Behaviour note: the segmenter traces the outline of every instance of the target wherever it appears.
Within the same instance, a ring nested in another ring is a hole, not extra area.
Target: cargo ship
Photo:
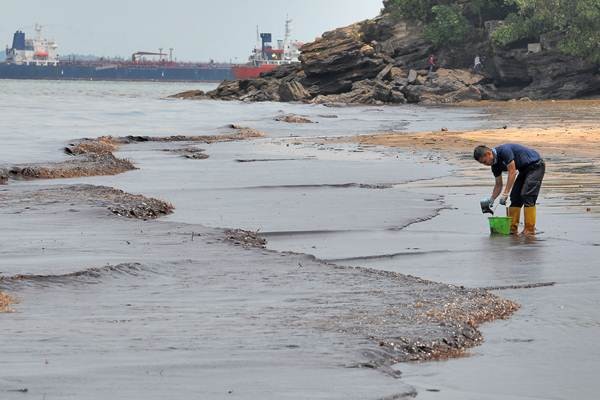
[[[283,40],[278,40],[277,47],[273,47],[271,33],[260,33],[257,27],[257,44],[250,56],[247,64],[239,65],[234,65],[232,68],[233,74],[236,79],[243,79],[256,78],[262,73],[271,71],[280,65],[295,63],[299,62],[300,48],[303,43],[291,40],[291,21],[288,17],[285,24],[285,35]]]
[[[285,29],[285,38],[277,42],[277,47],[272,47],[272,33],[259,33],[257,28],[257,44],[246,64],[216,63],[212,61],[205,63],[195,63],[177,62],[173,60],[173,48],[168,49],[168,54],[161,48],[158,52],[140,51],[133,53],[130,60],[97,58],[91,59],[77,59],[73,57],[60,57],[58,53],[58,44],[54,41],[42,37],[42,25],[36,24],[34,37],[29,39],[21,29],[14,33],[12,46],[6,48],[4,61],[0,63],[0,79],[27,79],[133,81],[163,81],[167,82],[182,81],[220,82],[224,80],[257,78],[261,73],[271,71],[279,65],[298,62],[300,42],[290,40],[290,28],[291,20],[287,19]]]
[[[12,47],[6,49],[6,57],[4,62],[0,62],[0,79],[40,79],[63,80],[160,81],[192,81],[215,82],[234,78],[232,64],[211,62],[205,63],[186,63],[173,61],[173,48],[169,49],[169,55],[161,49],[157,52],[138,51],[132,54],[131,60],[110,59],[80,60],[59,57],[57,42],[42,38],[42,27],[36,24],[35,29],[36,33],[35,37],[30,39],[21,30],[14,33]]]

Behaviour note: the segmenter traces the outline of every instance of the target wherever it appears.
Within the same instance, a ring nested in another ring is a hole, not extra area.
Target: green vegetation
[[[388,11],[399,18],[404,18],[412,20],[425,21],[431,20],[432,12],[432,7],[441,2],[434,0],[390,0],[384,3],[384,10]]]
[[[399,18],[419,21],[425,23],[425,36],[438,47],[464,44],[470,33],[477,29],[482,29],[485,21],[491,19],[503,19],[508,13],[514,9],[514,5],[508,4],[503,0],[478,0],[464,1],[442,0],[385,0],[384,5],[384,10]]]
[[[497,45],[503,47],[527,41],[536,41],[544,34],[549,34],[559,38],[558,49],[564,53],[583,57],[596,62],[600,62],[600,0],[384,0],[384,10],[400,18],[419,21],[425,24],[425,36],[439,47],[465,44],[471,32],[477,30],[481,31],[486,20],[504,20],[504,24],[497,28],[492,34],[492,40]]]
[[[558,48],[564,53],[583,57],[595,62],[600,62],[600,0],[505,0],[517,6],[517,12],[512,14],[505,20],[505,24],[493,33],[493,40],[497,45],[506,46],[524,39],[536,40],[541,34],[552,33],[559,35],[561,39],[558,43]]]
[[[494,43],[502,47],[505,47],[513,43],[519,42],[527,39],[535,41],[544,30],[543,25],[540,21],[514,14],[510,14],[504,21],[504,24],[497,28],[492,34],[492,38]]]
[[[503,19],[507,14],[516,8],[512,3],[505,0],[464,0],[460,1],[452,0],[384,0],[384,10],[398,17],[428,23],[438,18],[434,8],[442,6],[447,7],[451,7],[457,10],[475,27],[481,28],[486,20],[495,19]]]
[[[445,44],[452,45],[463,43],[465,38],[472,28],[467,19],[462,15],[461,10],[455,6],[441,5],[436,5],[431,8],[433,18],[431,22],[426,25],[424,33],[426,38],[432,42],[436,47],[440,47]]]

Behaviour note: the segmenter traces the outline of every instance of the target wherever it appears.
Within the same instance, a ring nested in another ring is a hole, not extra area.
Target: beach
[[[593,332],[598,328],[595,259],[600,253],[597,224],[598,132],[592,104],[570,105],[567,114],[580,123],[531,124],[536,114],[553,105],[512,113],[512,103],[442,107],[402,106],[328,107],[321,105],[170,100],[166,98],[180,88],[148,84],[68,83],[58,94],[56,83],[9,83],[0,111],[27,104],[27,91],[42,93],[36,104],[21,108],[12,129],[3,129],[2,166],[8,173],[7,184],[0,186],[1,219],[0,278],[1,302],[5,361],[0,368],[0,387],[4,397],[37,396],[99,399],[112,390],[117,398],[373,398],[511,398],[592,396],[598,388],[592,373],[599,360]],[[540,203],[540,233],[536,239],[491,236],[478,203],[492,188],[491,174],[470,159],[473,143],[496,144],[510,139],[538,147],[550,166]],[[104,162],[108,142],[111,156],[132,164],[116,175],[92,173],[77,163]],[[58,165],[63,179],[30,173],[41,166],[47,171]],[[296,124],[276,119],[287,114],[299,115],[316,123]],[[493,378],[500,375],[515,382],[499,391]],[[34,123],[24,117],[33,110],[45,110]]]

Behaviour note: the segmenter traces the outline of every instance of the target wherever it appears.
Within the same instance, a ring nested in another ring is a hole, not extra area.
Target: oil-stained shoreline
[[[307,255],[276,252],[262,249],[263,240],[249,232],[212,229],[197,225],[187,225],[151,220],[172,211],[170,203],[103,187],[88,185],[35,186],[9,185],[0,191],[0,198],[6,229],[31,227],[41,219],[60,239],[57,244],[43,237],[48,233],[40,233],[41,257],[49,252],[59,255],[85,244],[86,262],[68,267],[65,273],[52,273],[58,265],[39,259],[38,271],[3,274],[0,287],[22,303],[12,307],[19,313],[39,312],[42,316],[52,304],[40,306],[30,305],[32,292],[62,290],[72,284],[102,284],[105,279],[150,279],[167,273],[184,260],[187,266],[183,273],[196,275],[190,286],[206,294],[214,283],[234,289],[236,293],[224,303],[249,296],[260,302],[260,296],[275,297],[277,306],[238,315],[240,325],[253,314],[257,324],[269,324],[276,339],[285,341],[285,334],[277,335],[277,327],[281,326],[320,336],[319,331],[339,336],[336,341],[322,344],[328,350],[318,356],[328,358],[333,347],[345,355],[331,356],[332,360],[341,358],[345,367],[378,369],[392,376],[400,376],[390,365],[404,361],[435,360],[459,356],[467,349],[482,342],[479,324],[509,316],[519,307],[515,303],[500,298],[484,290],[446,285],[396,273],[357,267],[344,267],[319,261]],[[103,154],[104,150],[112,155],[113,143],[105,140],[91,141],[86,140],[69,147],[72,154]],[[30,242],[16,240],[10,244],[10,253],[35,254]],[[143,219],[143,243],[138,241],[138,226],[117,217]],[[66,221],[69,225],[82,227],[81,237],[73,238],[73,232],[64,228]],[[172,298],[161,298],[165,302],[178,302],[175,291]],[[77,261],[77,250],[70,259]],[[68,305],[53,305],[68,309]],[[204,270],[206,264],[215,266]]]
[[[523,305],[510,319],[481,326],[485,343],[468,351],[468,356],[440,362],[404,363],[391,367],[402,372],[401,380],[369,368],[342,368],[356,365],[366,341],[319,330],[288,329],[272,318],[277,330],[259,323],[261,308],[280,305],[270,290],[242,297],[237,288],[248,286],[242,274],[231,284],[203,291],[195,283],[195,270],[211,268],[209,261],[190,265],[182,258],[135,267],[136,259],[175,249],[173,235],[165,235],[157,246],[145,246],[144,219],[118,217],[102,206],[90,209],[90,220],[74,208],[53,225],[44,223],[52,208],[20,210],[14,215],[1,214],[0,240],[2,275],[60,275],[91,268],[105,270],[107,264],[116,270],[97,277],[59,279],[56,283],[24,281],[10,285],[18,303],[2,319],[3,364],[0,368],[0,398],[21,399],[25,388],[32,397],[104,399],[108,393],[119,399],[212,398],[296,398],[375,399],[408,397],[462,399],[466,397],[532,397],[593,398],[598,386],[594,373],[600,359],[596,344],[598,279],[594,261],[599,257],[597,214],[586,211],[593,188],[587,185],[587,163],[574,163],[563,193],[556,193],[555,172],[565,166],[562,159],[548,157],[549,172],[540,204],[540,235],[534,244],[511,238],[488,237],[487,222],[478,209],[479,198],[489,193],[490,172],[473,164],[471,155],[456,156],[430,149],[392,148],[357,143],[314,145],[295,144],[307,138],[399,131],[415,132],[466,131],[536,124],[553,127],[569,121],[595,123],[598,114],[591,107],[549,102],[532,111],[535,102],[502,103],[510,112],[487,112],[487,107],[361,107],[330,109],[292,104],[157,101],[157,85],[70,84],[7,82],[7,96],[1,96],[1,107],[14,113],[13,124],[2,131],[2,165],[68,160],[60,149],[77,137],[216,134],[235,115],[236,122],[268,133],[272,138],[220,144],[148,143],[121,146],[115,156],[133,161],[138,169],[115,176],[86,177],[52,181],[11,181],[0,190],[77,183],[102,185],[171,202],[177,211],[155,222],[245,229],[269,234],[268,249],[307,253],[336,264],[376,268],[472,288],[520,287],[555,282],[554,286],[493,292]],[[219,238],[188,231],[179,235],[199,245],[201,240],[214,243],[198,256],[217,261],[220,254],[243,246],[220,247]],[[182,146],[205,149],[208,159],[196,161],[161,151]],[[293,125],[272,121],[275,114],[305,115],[319,125]],[[390,231],[441,207],[446,207],[433,219]],[[43,111],[34,121],[28,116],[32,97]],[[263,265],[248,263],[247,252],[236,260],[247,268],[260,269]],[[215,275],[228,273],[228,267],[212,263]],[[295,233],[334,230],[326,235]],[[339,118],[326,120],[322,113],[335,113]],[[161,96],[178,91],[158,88]],[[268,162],[236,163],[236,159]],[[283,255],[282,266],[291,260]]]
[[[477,328],[481,323],[507,317],[517,309],[517,305],[483,290],[471,289],[436,283],[396,273],[355,267],[343,267],[318,261],[308,256],[264,250],[252,234],[236,235],[195,225],[185,225],[149,220],[143,223],[144,245],[134,247],[127,244],[118,247],[119,256],[136,262],[136,274],[143,274],[149,264],[168,266],[176,258],[185,260],[197,273],[204,274],[201,267],[205,262],[226,266],[228,273],[219,276],[220,284],[233,286],[241,297],[258,292],[270,297],[275,292],[281,297],[277,307],[279,315],[270,317],[303,329],[315,329],[340,333],[358,339],[366,340],[360,359],[356,359],[356,366],[384,368],[401,361],[441,359],[459,355],[467,348],[478,344],[483,339]],[[66,220],[86,228],[82,235],[93,235],[96,243],[88,246],[90,251],[111,239],[110,226],[117,223],[118,216],[135,216],[134,211],[117,213],[113,210],[135,210],[145,207],[147,215],[160,216],[165,206],[159,201],[131,195],[113,189],[88,185],[55,186],[30,189],[13,185],[0,193],[0,204],[7,219],[16,222],[40,217],[48,226],[59,226]],[[25,273],[1,276],[0,287],[26,303],[32,299],[21,292],[25,284],[29,292],[43,284],[43,290],[52,290],[53,284],[68,285],[72,279],[85,283],[87,277],[96,282],[105,276],[113,278],[123,272],[117,268],[100,266],[106,264],[101,253],[94,256],[98,261],[92,270],[84,268],[62,274]],[[42,241],[44,252],[61,251],[61,247]],[[194,282],[200,292],[209,289],[205,279]],[[301,296],[293,294],[296,287],[307,285]],[[68,243],[70,239],[57,228],[54,232]],[[215,245],[210,254],[216,258],[198,255]],[[231,257],[232,252],[246,260],[245,265]],[[28,251],[15,243],[12,252]],[[108,226],[108,232],[96,231],[98,225]],[[136,232],[130,231],[130,242],[136,240]],[[166,236],[172,237],[168,245],[163,242]],[[163,273],[160,267],[154,267],[156,273]],[[211,275],[208,280],[217,279]]]
[[[20,164],[2,168],[0,166],[0,184],[7,184],[9,179],[52,179],[109,175],[115,175],[136,169],[135,165],[129,160],[116,157],[114,153],[122,145],[136,143],[152,142],[167,143],[202,143],[206,144],[254,139],[262,137],[262,133],[256,130],[231,124],[227,128],[229,133],[217,135],[175,135],[164,137],[142,136],[132,136],[120,137],[104,136],[96,138],[86,138],[77,140],[67,145],[64,149],[65,154],[72,157],[63,161],[47,163]],[[200,150],[192,147],[177,149],[166,149],[191,159],[204,159],[209,157]]]

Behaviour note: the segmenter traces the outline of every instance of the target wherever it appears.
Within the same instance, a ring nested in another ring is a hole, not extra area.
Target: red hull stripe
[[[259,66],[252,66],[244,65],[236,66],[232,67],[232,71],[235,79],[246,79],[257,78],[262,73],[271,71],[277,67],[277,65],[271,64],[263,64]]]

